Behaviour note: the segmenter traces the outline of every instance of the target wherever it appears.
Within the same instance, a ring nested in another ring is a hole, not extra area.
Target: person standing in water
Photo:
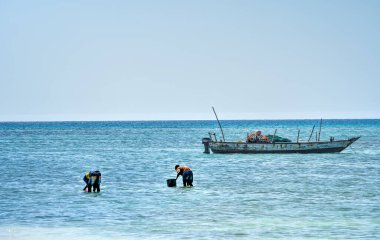
[[[87,187],[89,193],[90,191],[91,193],[91,188],[93,188],[94,193],[96,189],[97,192],[100,192],[101,176],[101,175],[100,171],[96,170],[98,171],[91,171],[87,172],[83,178],[83,179],[86,183],[86,187],[83,190],[85,191]]]
[[[183,183],[184,187],[188,186],[192,187],[193,178],[193,174],[191,170],[188,166],[184,166],[176,165],[175,168],[177,175],[176,180],[181,174],[183,181]]]

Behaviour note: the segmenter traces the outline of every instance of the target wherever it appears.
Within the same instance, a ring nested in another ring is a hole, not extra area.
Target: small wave
[[[354,151],[357,153],[367,155],[380,155],[380,150],[365,149],[360,151]]]

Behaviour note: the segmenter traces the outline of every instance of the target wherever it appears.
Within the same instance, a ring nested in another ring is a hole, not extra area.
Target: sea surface
[[[208,132],[215,132],[219,139],[221,135],[216,121],[131,121],[109,122],[0,122],[0,239],[219,239],[380,239],[380,120],[323,120],[321,140],[328,140],[331,135],[340,140],[361,135],[359,140],[341,153],[329,154],[248,155],[242,154],[204,154],[201,139],[208,136]],[[242,121],[221,121],[226,140],[244,140],[249,131],[260,130],[265,134],[273,134],[277,128],[277,135],[296,141],[298,128],[301,140],[308,140],[313,125],[316,125],[312,139],[319,130],[319,120],[246,120]],[[179,179],[175,188],[166,187],[166,179],[176,177],[175,164],[188,165],[194,172],[194,188],[183,188]],[[85,185],[82,178],[88,170],[100,170],[102,174],[101,193],[88,193],[81,191]]]

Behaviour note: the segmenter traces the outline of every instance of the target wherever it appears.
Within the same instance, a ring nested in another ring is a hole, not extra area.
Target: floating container
[[[167,179],[167,186],[170,187],[176,187],[176,179]]]

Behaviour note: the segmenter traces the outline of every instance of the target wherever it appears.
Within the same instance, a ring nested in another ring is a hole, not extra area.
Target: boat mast
[[[212,107],[213,111],[215,115],[220,128],[222,134],[223,140],[223,142],[225,142],[225,138],[224,135],[223,130],[220,123],[217,115],[213,106]]]
[[[299,140],[300,129],[298,129],[297,142],[298,144]]]
[[[318,139],[318,143],[320,140],[321,129],[322,123],[322,119],[321,117],[319,130]]]
[[[309,143],[311,138],[312,137],[315,126],[316,125],[314,125],[311,132],[310,136],[308,140]]]

